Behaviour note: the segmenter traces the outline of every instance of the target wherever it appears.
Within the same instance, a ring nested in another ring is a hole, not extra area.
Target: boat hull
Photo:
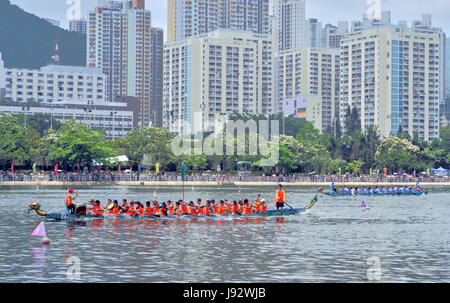
[[[415,196],[419,196],[423,194],[428,194],[428,192],[414,192],[410,193],[355,193],[354,196]],[[353,196],[351,193],[342,193],[326,192],[325,195],[330,196]]]
[[[165,219],[188,218],[213,218],[217,217],[217,218],[233,216],[238,217],[266,217],[287,216],[294,215],[307,211],[303,208],[297,208],[295,209],[288,209],[281,211],[273,210],[269,210],[264,213],[256,213],[244,214],[240,215],[236,214],[218,215],[219,214],[209,215],[204,215],[194,216],[190,215],[176,216],[146,216],[114,215],[107,215],[103,216],[95,215],[80,215],[60,213],[46,213],[46,219],[63,220],[92,219],[113,219],[122,218],[153,219]]]

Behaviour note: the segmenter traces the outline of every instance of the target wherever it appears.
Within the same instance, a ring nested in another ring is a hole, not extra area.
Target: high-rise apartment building
[[[360,114],[363,130],[372,124],[377,125],[380,132],[383,136],[396,135],[400,128],[412,135],[416,131],[423,140],[432,140],[439,136],[439,132],[441,61],[441,40],[439,30],[410,28],[388,25],[363,29],[347,34],[342,41],[341,48],[341,121],[343,121],[347,107],[357,107]]]
[[[322,23],[317,20],[318,19],[311,18],[306,21],[306,28],[305,39],[306,39],[305,43],[305,47],[310,47],[317,48],[322,47],[322,36],[323,34]]]
[[[152,77],[151,72],[152,31],[151,24],[151,12],[145,9],[145,0],[135,0],[131,1],[107,1],[101,6],[97,7],[89,13],[87,43],[87,62],[88,66],[101,68],[108,78],[107,91],[107,97],[111,102],[120,96],[131,96],[138,97],[141,102],[141,124],[149,125],[152,119],[151,96]]]
[[[207,33],[219,29],[228,29],[250,31],[254,33],[267,34],[270,32],[269,12],[269,0],[168,0],[168,31],[167,38],[168,42],[180,41],[196,35]]]
[[[273,8],[274,19],[272,33],[278,43],[275,47],[279,50],[286,50],[299,48],[305,46],[306,32],[305,2],[306,0],[275,0]]]
[[[274,80],[275,78],[274,90],[275,108],[276,112],[281,111],[286,100],[294,99],[303,96],[307,96],[307,102],[319,100],[321,112],[321,122],[315,121],[321,128],[321,132],[325,132],[328,127],[332,125],[335,115],[339,110],[340,84],[340,51],[335,49],[315,48],[303,48],[293,50],[283,51],[275,54],[274,65]]]
[[[164,127],[174,133],[186,133],[214,129],[215,121],[218,115],[226,115],[234,112],[243,113],[255,113],[268,114],[273,112],[272,87],[272,42],[270,36],[239,31],[227,30],[218,30],[205,34],[191,37],[185,40],[165,44],[164,54]]]
[[[70,20],[69,25],[69,30],[72,32],[78,32],[86,34],[87,24],[87,22],[84,18],[80,19]]]
[[[151,85],[151,104],[152,114],[150,118],[151,120],[151,124],[160,128],[164,127],[163,126],[163,120],[162,122],[163,114],[163,77],[164,69],[163,71],[164,53],[164,34],[163,29],[159,28],[152,28],[152,35],[151,58],[151,78],[152,76]]]
[[[6,82],[5,78],[6,72],[3,59],[2,58],[2,53],[0,53],[0,99],[4,98],[6,93]]]

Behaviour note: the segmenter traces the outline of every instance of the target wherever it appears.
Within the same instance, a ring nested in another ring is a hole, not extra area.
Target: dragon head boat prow
[[[28,211],[33,210],[40,216],[44,216],[44,217],[46,216],[46,212],[45,212],[41,210],[40,211],[40,206],[39,202],[33,202],[27,206],[29,207]]]

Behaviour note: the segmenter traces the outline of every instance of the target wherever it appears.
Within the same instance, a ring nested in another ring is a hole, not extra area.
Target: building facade
[[[218,115],[227,115],[234,112],[241,113],[257,113],[268,114],[273,112],[272,87],[272,44],[270,36],[238,31],[224,30],[218,30],[205,34],[192,37],[185,40],[166,44],[164,54],[164,127],[174,133],[186,133],[213,129],[215,120]]]
[[[306,32],[305,2],[305,0],[276,0],[273,7],[274,11],[273,34],[277,42],[274,46],[278,47],[277,50],[285,50],[301,48],[305,46]]]
[[[316,129],[323,129],[322,120],[322,101],[320,96],[309,95],[311,96],[299,96],[297,97],[284,99],[282,102],[282,111],[285,115],[289,116],[294,115],[297,119],[301,119],[312,122]]]
[[[360,30],[347,34],[341,43],[341,122],[345,119],[344,114],[348,106],[357,108],[361,116],[363,131],[371,124],[378,126],[380,134],[386,137],[397,134],[400,128],[412,135],[416,131],[423,140],[432,140],[439,136],[440,75],[441,71],[440,59],[441,55],[440,36],[438,30],[426,29],[415,29],[387,25]]]
[[[2,58],[2,53],[0,53],[0,99],[2,99],[5,97],[6,93],[6,72],[3,59]]]
[[[6,68],[2,74],[4,75],[6,92],[4,97],[21,102],[33,100],[40,102],[54,102],[72,100],[88,100],[96,103],[106,101],[106,97],[105,90],[107,85],[106,78],[98,68],[93,68],[73,66],[49,65],[37,70],[33,70],[10,68]]]
[[[152,78],[151,85],[151,105],[152,111],[151,120],[151,124],[160,128],[164,127],[163,126],[163,120],[162,122],[163,114],[163,76],[164,72],[163,68],[164,60],[164,33],[162,29],[158,28],[152,28],[151,65],[151,74]]]
[[[203,34],[219,29],[228,29],[249,31],[254,33],[267,34],[270,32],[269,12],[269,0],[168,0],[168,28],[167,41],[171,42],[184,40],[192,36]]]
[[[153,114],[151,106],[151,88],[152,84],[151,63],[152,30],[151,25],[151,12],[145,9],[145,0],[134,0],[132,1],[108,1],[101,7],[97,7],[89,13],[87,41],[87,66],[101,68],[103,73],[108,76],[107,98],[111,101],[120,96],[135,96],[141,100],[141,115],[140,124],[145,125],[150,125]]]
[[[114,102],[102,102],[92,103],[88,101],[75,101],[69,100],[52,103],[28,104],[24,107],[21,103],[1,106],[1,112],[6,114],[31,116],[37,114],[49,114],[55,121],[63,122],[73,119],[78,123],[84,124],[89,127],[99,129],[104,131],[107,139],[114,139],[125,136],[130,132],[138,125],[139,114],[140,110],[139,100],[136,98],[127,98]]]
[[[87,22],[86,20],[82,18],[83,19],[70,20],[69,25],[69,30],[72,32],[78,32],[86,34],[87,32]]]
[[[277,112],[282,111],[282,106],[286,100],[303,96],[308,97],[308,102],[316,102],[317,98],[320,100],[321,108],[320,128],[319,129],[323,134],[329,126],[333,126],[335,114],[339,112],[340,88],[340,51],[335,49],[315,48],[303,48],[276,53],[274,61],[274,91],[275,107]],[[314,106],[315,110],[318,106]]]

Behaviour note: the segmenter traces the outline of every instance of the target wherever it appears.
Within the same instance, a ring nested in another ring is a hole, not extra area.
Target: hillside
[[[61,28],[54,26],[42,19],[32,14],[26,12],[17,6],[10,4],[9,0],[0,0],[0,51],[3,55],[6,67],[12,67],[36,69],[51,63],[51,58],[55,52],[55,42],[57,37],[59,41],[60,64],[67,65],[85,66],[86,57],[86,35],[79,33],[70,32]]]

